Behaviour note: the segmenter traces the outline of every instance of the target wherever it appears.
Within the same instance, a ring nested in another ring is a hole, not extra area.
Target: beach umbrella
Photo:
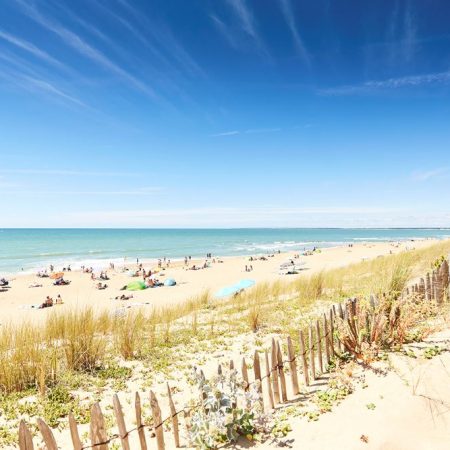
[[[242,280],[238,283],[235,285],[241,289],[246,289],[255,285],[255,281],[253,280],[247,279],[243,279],[245,280]]]
[[[165,280],[164,285],[167,286],[174,286],[176,285],[176,281],[172,278],[169,278]]]
[[[232,286],[225,287],[216,292],[215,297],[218,298],[222,298],[230,296],[236,293],[240,290],[236,285],[232,285]]]
[[[144,282],[142,281],[134,281],[127,284],[127,290],[131,291],[135,291],[142,290],[146,289],[146,286]]]
[[[63,278],[64,274],[64,272],[60,272],[56,273],[52,273],[50,276],[51,279],[56,279],[54,280],[58,279]]]
[[[256,281],[245,279],[247,280],[242,280],[239,282],[233,285],[220,289],[215,295],[216,298],[221,298],[233,295],[239,292],[244,289],[248,288],[254,285]]]

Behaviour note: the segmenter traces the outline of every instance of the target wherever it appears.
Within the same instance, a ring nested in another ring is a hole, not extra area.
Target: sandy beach
[[[298,275],[282,275],[279,270],[280,264],[294,258],[298,251],[275,254],[265,260],[249,261],[249,256],[243,257],[215,258],[224,262],[211,263],[208,268],[197,270],[188,270],[193,264],[202,265],[204,260],[190,261],[188,267],[182,262],[173,262],[171,266],[159,272],[158,276],[160,281],[170,278],[176,279],[176,286],[170,287],[165,286],[133,292],[119,290],[125,285],[140,278],[130,277],[128,272],[123,272],[121,268],[116,266],[115,270],[106,270],[110,279],[102,282],[109,286],[104,290],[95,289],[99,280],[91,281],[91,274],[76,271],[66,272],[64,278],[71,283],[66,286],[54,286],[51,278],[39,278],[35,275],[20,274],[9,278],[11,288],[0,294],[1,309],[0,321],[1,325],[25,321],[38,322],[44,320],[51,311],[59,309],[81,308],[88,305],[100,310],[108,309],[112,311],[119,308],[130,307],[147,309],[175,304],[200,294],[207,289],[213,295],[221,288],[232,285],[243,279],[251,279],[258,283],[280,280],[290,280],[324,270],[339,267],[388,254],[401,252],[413,248],[423,248],[437,242],[433,239],[411,241],[364,243],[326,248],[307,256],[301,256],[294,261],[306,263]],[[52,308],[41,309],[31,308],[42,303],[48,295],[55,300],[59,294],[63,300],[64,305],[56,305]],[[153,269],[156,265],[148,261],[141,261],[145,270]],[[124,302],[114,298],[123,294],[134,296]],[[135,262],[126,266],[132,271],[136,270],[137,266]],[[253,271],[245,272],[245,265],[252,265]],[[28,287],[34,283],[42,284],[42,287]],[[55,271],[59,271],[63,267],[55,267]]]

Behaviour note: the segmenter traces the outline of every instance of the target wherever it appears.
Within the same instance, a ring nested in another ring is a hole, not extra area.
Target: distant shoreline
[[[74,268],[82,266],[98,266],[107,267],[110,262],[122,265],[126,256],[127,262],[137,259],[154,262],[163,257],[176,261],[181,260],[186,256],[191,256],[196,259],[205,257],[207,253],[220,257],[260,255],[276,252],[299,251],[317,246],[325,248],[345,245],[349,243],[372,242],[394,242],[429,239],[444,239],[450,237],[450,229],[394,228],[302,228],[192,229],[112,229],[102,228],[90,229],[84,228],[46,229],[25,228],[21,229],[0,229],[0,276],[7,276],[25,273],[29,274],[45,268],[52,264],[57,267],[70,265]]]

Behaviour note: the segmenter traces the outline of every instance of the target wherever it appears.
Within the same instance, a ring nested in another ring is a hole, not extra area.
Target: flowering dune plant
[[[263,412],[261,395],[256,384],[250,385],[246,390],[246,383],[242,380],[238,379],[236,370],[232,370],[226,375],[221,372],[209,380],[205,378],[203,372],[194,368],[193,374],[198,388],[199,401],[190,418],[189,437],[192,445],[200,449],[216,449],[220,444],[236,442],[240,435],[250,440],[258,439],[260,435],[269,432],[270,417]]]

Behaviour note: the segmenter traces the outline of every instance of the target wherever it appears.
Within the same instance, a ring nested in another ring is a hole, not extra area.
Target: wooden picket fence
[[[282,348],[278,339],[272,339],[270,353],[266,350],[263,355],[264,364],[261,363],[259,352],[255,350],[253,358],[253,374],[250,381],[247,360],[243,358],[240,365],[240,371],[247,389],[255,383],[262,398],[263,407],[266,411],[271,410],[299,395],[300,391],[299,375],[303,377],[303,383],[307,388],[324,373],[335,353],[345,351],[345,344],[339,341],[335,332],[336,318],[351,322],[350,318],[357,299],[351,299],[345,303],[334,305],[319,319],[305,330],[300,330],[298,336],[299,354],[295,354],[294,346],[291,336],[286,337],[287,358],[283,357]],[[113,407],[118,433],[108,436],[105,420],[99,403],[95,403],[91,408],[90,431],[90,445],[83,445],[74,415],[69,413],[69,425],[73,450],[81,450],[95,448],[107,450],[112,442],[119,442],[123,450],[131,450],[129,436],[136,432],[140,450],[148,450],[146,428],[156,440],[157,450],[164,450],[167,445],[163,425],[170,421],[173,437],[169,444],[177,448],[189,445],[181,442],[179,416],[183,415],[186,420],[186,427],[189,428],[189,416],[192,409],[176,409],[169,384],[167,384],[168,407],[169,411],[164,420],[158,400],[153,391],[149,393],[153,424],[149,425],[143,423],[141,407],[141,396],[136,391],[134,404],[136,425],[128,430],[126,426],[121,404],[116,393],[113,398]],[[417,301],[435,301],[438,305],[443,302],[449,287],[449,265],[446,259],[441,265],[402,293],[403,297],[413,295]],[[37,425],[47,450],[58,450],[58,445],[51,429],[42,419],[38,418]],[[33,437],[26,423],[22,419],[19,429],[19,450],[34,450]],[[231,370],[235,369],[234,361],[230,361],[229,366]],[[218,372],[222,373],[222,369],[219,364]],[[372,297],[371,302],[376,303],[376,299]]]

